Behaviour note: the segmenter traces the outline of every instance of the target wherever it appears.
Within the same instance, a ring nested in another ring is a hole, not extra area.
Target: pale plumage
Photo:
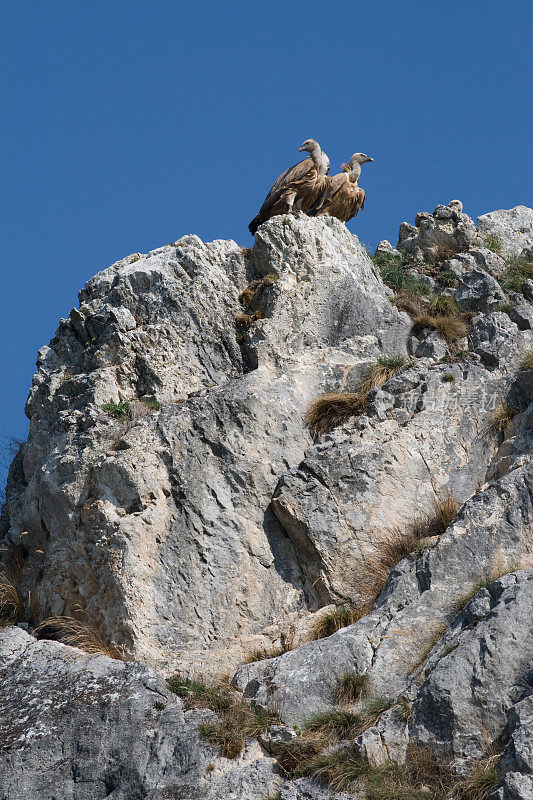
[[[262,223],[276,214],[289,213],[300,210],[307,211],[322,195],[327,185],[326,178],[330,165],[329,159],[315,140],[310,139],[305,141],[299,149],[301,151],[308,151],[310,156],[282,173],[271,188],[258,214],[249,224],[249,230],[253,235]]]

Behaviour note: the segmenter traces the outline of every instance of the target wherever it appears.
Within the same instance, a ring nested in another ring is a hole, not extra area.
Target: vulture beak
[[[374,159],[370,157],[368,157],[367,160],[369,162],[374,162]]]
[[[299,152],[302,152],[304,150],[303,146],[300,146],[298,149]]]

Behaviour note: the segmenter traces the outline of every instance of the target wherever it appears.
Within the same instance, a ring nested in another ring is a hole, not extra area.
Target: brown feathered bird
[[[352,157],[348,165],[342,164],[342,172],[327,179],[327,187],[321,198],[310,208],[308,213],[314,216],[331,215],[345,223],[356,216],[359,211],[364,208],[365,200],[365,191],[357,185],[361,172],[361,164],[368,162],[374,162],[372,158],[360,153],[356,153]]]
[[[277,214],[290,213],[300,210],[306,211],[318,201],[327,187],[326,177],[330,167],[330,161],[326,154],[322,152],[319,143],[312,139],[308,139],[300,146],[299,151],[306,151],[310,153],[310,157],[289,168],[279,177],[271,188],[259,212],[249,225],[250,232],[254,235],[259,225]]]

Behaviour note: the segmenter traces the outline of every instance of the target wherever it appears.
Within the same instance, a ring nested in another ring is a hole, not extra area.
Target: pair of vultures
[[[317,141],[308,138],[300,147],[299,152],[306,151],[311,155],[302,161],[289,168],[279,177],[271,188],[258,214],[249,224],[249,231],[254,234],[261,223],[278,214],[302,211],[311,216],[332,215],[345,222],[356,216],[359,210],[364,208],[365,192],[358,185],[362,164],[374,160],[363,153],[354,153],[348,164],[342,164],[342,173],[329,177],[330,163],[328,156],[322,151]]]

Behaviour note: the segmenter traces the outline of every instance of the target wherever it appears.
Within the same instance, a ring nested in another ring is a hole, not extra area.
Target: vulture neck
[[[309,151],[310,155],[316,167],[319,168],[322,164],[322,152],[320,147],[317,143],[313,148],[313,149]]]
[[[351,165],[351,169],[349,173],[349,181],[357,185],[361,172],[361,166],[357,161],[355,164]]]

